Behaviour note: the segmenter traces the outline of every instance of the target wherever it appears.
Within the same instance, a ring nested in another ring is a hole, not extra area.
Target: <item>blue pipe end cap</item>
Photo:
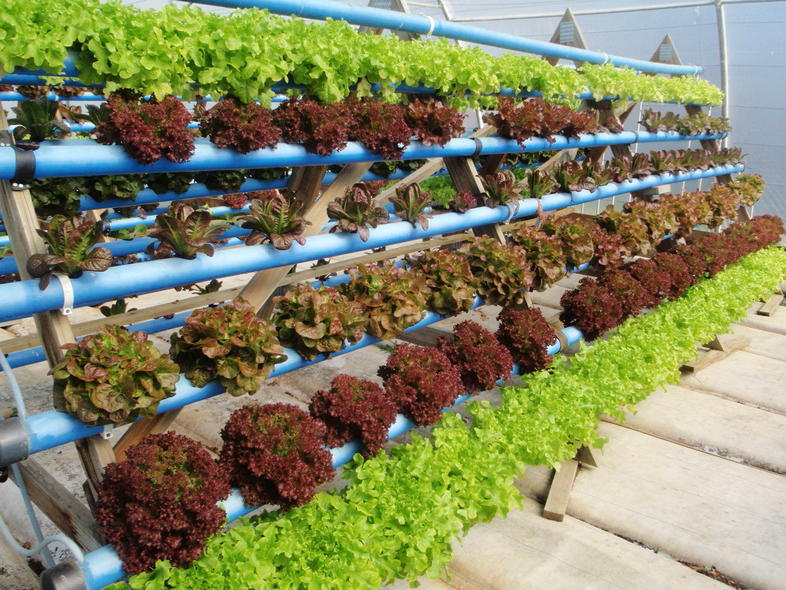
[[[29,454],[29,437],[23,421],[17,417],[4,420],[0,422],[0,467],[5,467],[14,463],[18,462],[27,458]]]
[[[59,563],[43,572],[40,577],[40,586],[41,590],[88,590],[86,582],[82,571],[78,563],[75,560],[71,559]]]

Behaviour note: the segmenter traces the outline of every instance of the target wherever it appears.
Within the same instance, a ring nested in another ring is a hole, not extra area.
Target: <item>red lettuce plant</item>
[[[765,183],[762,177],[757,174],[739,174],[735,180],[726,185],[737,193],[741,204],[749,207],[754,205],[759,199],[763,193],[765,188]]]
[[[565,258],[562,240],[556,236],[550,236],[533,225],[521,224],[511,233],[510,239],[513,243],[523,249],[534,274],[532,288],[536,290],[543,290],[565,276]]]
[[[644,178],[652,174],[654,170],[650,162],[648,154],[644,153],[638,153],[631,156],[625,155],[612,159],[610,165],[617,170],[616,182],[621,182],[627,180],[639,179]]]
[[[318,486],[329,481],[334,475],[331,453],[321,445],[326,430],[324,424],[293,405],[281,403],[261,405],[246,405],[233,412],[221,432],[223,443],[219,461],[229,473],[230,483],[239,488],[246,503],[250,505],[276,504],[285,510],[307,503],[314,495]]]
[[[587,341],[592,341],[620,324],[623,319],[623,305],[610,289],[588,277],[581,280],[578,288],[563,294],[560,303],[563,308],[560,319],[567,324],[575,325],[583,334]]]
[[[323,422],[326,427],[326,443],[331,447],[339,447],[353,439],[359,439],[363,447],[361,451],[364,457],[372,456],[379,452],[387,439],[388,432],[396,417],[398,407],[379,385],[371,381],[354,377],[344,374],[340,374],[332,379],[330,390],[317,392],[311,400],[309,406],[311,416]]]
[[[597,188],[595,182],[591,176],[587,174],[587,170],[582,163],[571,160],[557,165],[553,170],[553,177],[559,190],[563,192],[577,192],[583,190],[588,190],[593,191]]]
[[[532,287],[534,275],[524,250],[514,245],[504,245],[490,237],[476,239],[464,248],[473,274],[478,282],[478,289],[486,304],[491,304],[512,306],[524,304],[525,300],[525,289]]]
[[[545,369],[551,365],[553,356],[546,351],[557,339],[555,330],[545,319],[540,309],[536,308],[521,310],[516,310],[509,308],[503,308],[498,315],[499,326],[496,335],[497,339],[508,349],[514,362],[519,365],[520,372],[527,373]]]
[[[428,307],[441,316],[456,315],[461,312],[469,310],[473,306],[477,289],[477,282],[470,268],[469,262],[465,256],[446,249],[428,251],[411,260],[412,268],[425,278],[426,284],[430,290],[428,302]]]
[[[659,304],[668,293],[671,287],[671,281],[667,272],[650,260],[641,258],[630,264],[628,270],[633,277],[640,282],[648,299],[644,302],[645,307],[653,307]]]
[[[695,280],[690,271],[685,261],[677,254],[665,252],[661,252],[654,255],[651,260],[658,266],[658,268],[668,274],[671,284],[665,296],[670,300],[674,300],[680,297],[689,286],[693,284]]]
[[[647,201],[640,199],[634,199],[624,205],[623,211],[631,215],[633,219],[637,218],[643,222],[647,229],[648,235],[648,240],[650,244],[656,244],[662,240],[667,234],[671,233],[677,229],[676,217],[669,206],[656,202]]]
[[[322,353],[328,355],[343,349],[346,340],[352,345],[362,338],[368,321],[363,312],[362,303],[351,300],[331,287],[323,286],[315,289],[307,285],[299,285],[277,298],[273,322],[278,329],[278,334],[282,345],[295,349],[305,360],[312,360]]]
[[[679,233],[684,236],[690,235],[696,225],[709,220],[711,213],[709,205],[703,197],[702,193],[698,192],[692,192],[682,195],[670,194],[662,195],[658,201],[659,205],[663,207],[667,207],[675,219],[679,229]]]
[[[397,268],[389,261],[381,265],[361,265],[349,270],[352,280],[343,286],[343,291],[351,298],[363,304],[368,316],[368,330],[373,336],[383,339],[394,338],[422,319],[429,295],[429,289],[423,276],[418,273]]]
[[[645,291],[645,287],[628,271],[624,269],[606,269],[599,277],[597,282],[608,289],[620,302],[622,306],[622,319],[637,315],[646,307],[650,304],[650,295]]]
[[[623,264],[624,258],[623,253],[624,247],[623,242],[621,237],[615,234],[609,234],[600,227],[596,225],[592,231],[592,238],[594,249],[594,255],[591,262],[599,267],[606,268],[614,268]]]
[[[105,144],[121,144],[127,154],[142,164],[150,164],[163,157],[173,162],[181,163],[189,160],[194,152],[194,136],[186,127],[191,121],[191,115],[180,100],[172,96],[168,96],[161,101],[152,98],[148,101],[142,101],[115,93],[110,96],[101,108],[104,112],[99,117],[103,119],[98,123],[94,131],[97,142]]]
[[[428,229],[428,220],[431,216],[423,211],[432,203],[428,191],[423,192],[417,183],[412,183],[396,189],[396,196],[390,200],[393,205],[397,214],[404,220],[410,222],[415,228],[418,224],[424,230]]]
[[[139,417],[152,417],[157,413],[158,405],[161,400],[172,396],[179,377],[179,367],[166,355],[162,355],[148,339],[147,334],[141,331],[131,332],[120,326],[108,324],[97,334],[87,336],[78,342],[62,345],[66,355],[52,370],[54,381],[53,395],[55,408],[69,413],[83,422],[94,425],[109,424],[120,425],[134,420]]]
[[[216,379],[233,396],[256,393],[275,365],[286,360],[273,326],[268,320],[257,317],[255,310],[245,302],[238,300],[216,307],[201,308],[194,311],[179,332],[172,335],[170,353],[183,370],[187,378],[198,388]]]
[[[223,198],[225,205],[234,210],[238,210],[244,208],[248,203],[249,199],[248,194],[244,193],[235,193],[231,194],[223,195]]]
[[[690,243],[695,246],[704,261],[706,274],[710,278],[724,269],[726,265],[737,259],[737,254],[728,242],[724,239],[722,234],[711,233],[705,234],[691,240]]]
[[[464,321],[454,327],[452,338],[443,338],[438,341],[437,347],[459,370],[464,388],[470,393],[475,393],[494,388],[498,380],[508,378],[513,368],[513,362],[510,352],[497,339],[494,334],[475,322],[471,321]]]
[[[273,117],[270,110],[254,102],[243,103],[233,97],[226,97],[208,111],[199,115],[200,128],[203,136],[209,137],[211,142],[221,148],[230,148],[241,153],[246,153],[268,147],[274,147],[279,141],[282,134],[281,130],[273,124]]]
[[[231,224],[227,221],[221,220],[213,220],[210,212],[206,210],[198,210],[182,202],[173,202],[169,207],[166,214],[159,214],[152,229],[148,233],[148,237],[159,240],[162,247],[172,251],[178,257],[189,259],[194,259],[199,252],[211,257],[214,252],[211,242],[215,240],[229,228]],[[153,250],[151,244],[148,250]]]
[[[414,136],[426,146],[435,145],[444,145],[453,138],[460,137],[464,130],[464,114],[445,104],[442,100],[435,98],[422,99],[413,97],[406,109],[406,119]]]
[[[579,214],[567,214],[569,215],[551,217],[545,220],[541,227],[548,236],[557,236],[562,242],[566,265],[569,269],[573,269],[591,261],[594,254],[593,232],[595,224]]]
[[[385,208],[376,206],[373,197],[363,184],[355,184],[341,197],[330,203],[327,210],[329,217],[336,220],[337,224],[331,229],[331,233],[338,231],[358,233],[362,241],[367,241],[369,236],[369,228],[374,228],[388,220],[389,214]]]
[[[479,205],[476,197],[468,191],[458,191],[448,203],[448,208],[452,211],[459,213],[463,213]]]
[[[412,133],[405,119],[405,109],[399,105],[392,104],[382,100],[371,98],[359,99],[352,97],[344,100],[345,106],[351,114],[351,119],[348,138],[352,141],[358,141],[362,143],[371,151],[387,160],[399,159],[402,155],[405,148],[410,144]]]
[[[247,245],[255,245],[269,241],[277,250],[288,250],[294,242],[304,246],[306,239],[304,233],[309,222],[303,218],[300,209],[292,195],[285,196],[277,192],[272,198],[262,200],[257,198],[252,201],[249,213],[237,217],[235,222],[243,228],[253,230],[244,240]]]
[[[203,445],[183,435],[168,432],[163,434],[150,434],[137,444],[129,448],[125,460],[107,465],[98,492],[95,516],[108,542],[117,550],[127,574],[136,574],[151,569],[158,560],[168,560],[174,567],[184,567],[201,556],[208,538],[222,529],[227,515],[217,502],[226,498],[230,492],[227,475],[217,464]]]
[[[427,426],[439,421],[442,409],[452,404],[458,396],[464,393],[460,373],[444,354],[433,348],[407,344],[399,344],[394,348],[385,365],[379,368],[378,374],[383,380],[386,391],[396,403],[399,410],[420,426]]]
[[[516,105],[513,99],[500,97],[497,113],[484,115],[484,121],[496,127],[498,135],[515,140],[523,147],[526,140],[532,137],[542,137],[553,143],[552,135],[564,135],[568,137],[575,137],[583,133],[595,133],[598,127],[595,116],[589,112],[579,113],[566,106],[546,102],[539,98],[530,98]]]
[[[98,272],[105,271],[112,265],[113,257],[109,250],[101,246],[95,247],[103,233],[103,222],[90,219],[86,217],[68,217],[56,215],[48,222],[42,222],[42,228],[36,231],[42,237],[49,251],[47,254],[32,254],[26,263],[26,268],[32,277],[40,278],[38,287],[45,289],[55,272],[62,272],[72,278],[80,276],[84,270]]]
[[[730,188],[716,183],[710,190],[705,192],[703,196],[710,209],[710,213],[709,218],[705,220],[707,225],[712,229],[718,229],[726,220],[735,218],[737,209],[740,204],[739,198],[737,192]]]
[[[680,256],[686,267],[686,268],[694,283],[705,277],[706,271],[706,265],[702,253],[696,246],[689,244],[681,244],[675,248],[674,253]]]
[[[292,143],[302,143],[307,151],[324,156],[328,156],[334,151],[344,148],[347,142],[350,125],[349,117],[342,103],[324,104],[315,101],[309,98],[300,99],[293,97],[273,111],[273,123],[281,129],[284,141]]]
[[[498,170],[492,173],[484,175],[481,178],[484,188],[485,194],[484,204],[489,207],[494,207],[517,202],[520,197],[520,190],[516,185],[516,178],[511,170]]]
[[[624,256],[629,257],[648,253],[652,248],[649,229],[642,219],[634,213],[617,210],[610,204],[597,219],[597,223],[606,233],[618,235],[622,240]]]

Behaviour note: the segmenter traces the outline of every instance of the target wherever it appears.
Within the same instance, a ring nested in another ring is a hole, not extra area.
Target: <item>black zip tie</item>
[[[15,175],[11,180],[12,190],[18,191],[29,188],[29,183],[34,177],[36,166],[34,151],[14,146],[15,160]]]
[[[479,138],[472,138],[475,144],[475,150],[471,156],[469,156],[475,158],[473,157],[479,156],[482,150],[483,146],[483,145]]]

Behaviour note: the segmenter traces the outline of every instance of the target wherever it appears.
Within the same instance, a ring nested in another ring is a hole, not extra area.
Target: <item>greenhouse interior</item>
[[[786,144],[783,125],[786,3],[772,0],[555,1],[375,0],[5,0],[0,15],[0,583],[0,590],[667,590],[786,590]]]

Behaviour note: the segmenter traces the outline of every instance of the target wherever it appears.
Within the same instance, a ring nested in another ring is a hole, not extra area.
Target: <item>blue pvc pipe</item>
[[[324,234],[310,237],[305,245],[293,244],[289,250],[279,251],[268,244],[248,247],[218,250],[212,258],[200,254],[193,260],[174,259],[156,260],[140,264],[113,267],[104,272],[85,272],[82,277],[71,280],[74,291],[74,305],[78,307],[128,296],[162,290],[181,285],[271,268],[292,265],[324,257],[331,257],[457,231],[537,214],[538,199],[519,200],[519,208],[512,217],[507,207],[478,207],[463,213],[445,213],[432,217],[427,231],[403,221],[385,224],[371,230],[368,241],[363,242],[357,234],[344,233]],[[540,201],[544,212],[591,200],[595,200],[663,184],[667,184],[743,171],[744,165],[728,165],[706,170],[673,175],[667,174],[650,176],[644,179],[604,185],[592,193],[585,191],[576,194],[558,193],[544,196]],[[40,290],[35,279],[0,285],[0,299],[5,303],[0,313],[0,321],[12,320],[39,312],[61,308],[64,302],[62,289],[58,280],[53,280],[45,290]]]
[[[228,7],[265,9],[273,13],[291,15],[318,20],[341,19],[353,24],[386,29],[391,29],[426,35],[431,35],[541,55],[597,64],[611,63],[617,66],[627,66],[643,72],[670,74],[700,74],[703,70],[700,66],[666,64],[634,59],[547,42],[533,40],[472,26],[410,14],[387,10],[354,6],[330,0],[195,0],[201,4]]]
[[[120,558],[110,545],[106,545],[85,555],[84,561],[81,566],[85,579],[87,590],[98,590],[121,579],[126,576]],[[238,489],[233,489],[229,497],[218,504],[227,512],[227,518],[230,522],[248,514],[257,508],[246,506]],[[350,461],[361,448],[359,442],[354,440],[341,447],[330,450],[332,457],[332,464],[334,468],[340,467]],[[388,439],[393,439],[417,427],[412,421],[402,414],[398,414],[394,423],[390,428],[388,434]],[[581,332],[572,326],[562,330],[564,336],[569,344],[574,344],[583,338]],[[470,399],[471,395],[462,395],[455,400],[453,404],[442,411],[448,411]],[[556,354],[561,348],[558,340],[548,348],[549,354]],[[512,374],[516,374],[518,370],[517,366]]]
[[[162,159],[150,165],[142,165],[126,154],[121,146],[105,146],[90,140],[71,139],[43,142],[38,150],[31,152],[35,157],[35,178],[147,173],[152,172],[178,172],[250,168],[315,166],[380,161],[381,157],[356,142],[349,142],[345,148],[326,157],[308,153],[302,145],[280,143],[274,148],[267,148],[244,154],[217,147],[206,139],[197,138],[194,155],[187,163],[179,164]],[[476,139],[460,138],[452,139],[443,147],[438,145],[426,146],[419,142],[412,142],[404,151],[402,160],[435,158],[512,153],[527,151],[554,151],[562,149],[670,141],[686,141],[724,138],[726,134],[686,136],[671,132],[632,132],[587,134],[576,138],[553,136],[550,141],[540,138],[532,138],[524,142],[524,149],[516,141],[495,137]],[[16,176],[16,162],[15,149],[11,147],[0,147],[0,179],[10,180]]]

